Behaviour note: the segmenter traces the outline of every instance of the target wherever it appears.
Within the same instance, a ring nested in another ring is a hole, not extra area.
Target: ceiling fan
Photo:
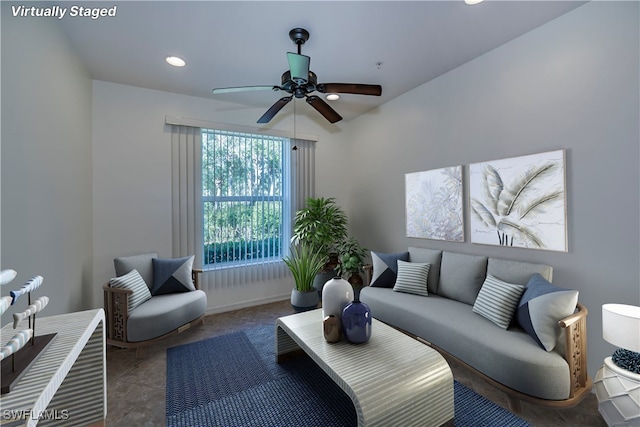
[[[302,28],[294,28],[289,33],[290,38],[297,46],[297,53],[287,52],[289,69],[282,74],[280,86],[248,86],[221,88],[214,88],[211,93],[216,94],[245,91],[262,90],[285,91],[291,95],[281,98],[267,110],[257,123],[267,123],[288,103],[294,98],[306,98],[306,102],[314,108],[332,124],[342,120],[341,116],[320,97],[311,93],[316,91],[322,93],[344,93],[364,95],[380,96],[382,89],[380,85],[348,83],[317,83],[317,75],[309,69],[311,57],[301,54],[301,47],[309,38],[309,32]]]

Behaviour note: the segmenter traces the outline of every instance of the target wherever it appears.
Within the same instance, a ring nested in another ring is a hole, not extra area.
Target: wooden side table
[[[57,336],[11,392],[0,397],[0,426],[44,426],[48,425],[63,426],[102,426],[106,417],[106,384],[105,317],[103,308],[48,317],[37,317],[37,335],[57,332]],[[0,341],[5,342],[13,336],[14,330],[11,323],[0,330]],[[27,328],[22,322],[19,327]]]

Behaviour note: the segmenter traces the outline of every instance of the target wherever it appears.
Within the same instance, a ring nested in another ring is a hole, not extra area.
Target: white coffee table
[[[323,335],[322,310],[318,309],[276,319],[276,356],[279,363],[286,354],[302,349],[307,354],[349,395],[355,407],[358,419],[358,426],[379,426],[383,427],[400,426],[438,426],[449,423],[453,426],[454,406],[453,375],[445,359],[435,350],[373,318],[372,335],[367,343],[354,345],[344,341],[332,344],[326,342]]]

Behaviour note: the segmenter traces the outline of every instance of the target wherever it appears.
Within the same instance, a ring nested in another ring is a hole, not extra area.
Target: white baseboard
[[[206,311],[206,315],[218,314],[221,313],[245,308],[257,306],[261,305],[280,301],[289,300],[292,294],[288,293],[286,294],[276,295],[268,297],[249,300],[231,304],[220,306],[208,307]]]

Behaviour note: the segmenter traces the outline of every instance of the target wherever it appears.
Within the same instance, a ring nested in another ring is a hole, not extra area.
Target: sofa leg
[[[143,359],[145,355],[145,347],[141,346],[136,348],[136,359]]]
[[[515,414],[520,414],[522,413],[522,409],[521,402],[520,400],[516,398],[511,396],[507,396],[509,410]]]

